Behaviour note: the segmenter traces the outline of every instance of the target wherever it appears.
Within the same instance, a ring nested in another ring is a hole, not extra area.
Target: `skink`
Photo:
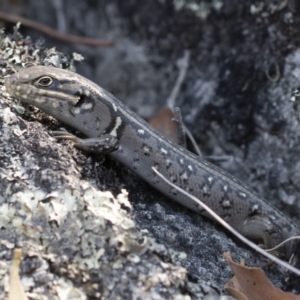
[[[267,247],[273,247],[289,237],[299,234],[300,230],[295,226],[280,212],[269,205],[253,191],[234,177],[203,159],[194,155],[185,149],[169,141],[112,95],[91,81],[73,72],[52,67],[38,66],[33,66],[12,75],[5,80],[5,87],[9,93],[22,101],[35,106],[64,123],[76,129],[89,138],[81,139],[64,132],[59,138],[65,138],[73,140],[76,146],[92,152],[106,153],[127,166],[147,182],[165,195],[192,210],[205,216],[210,217],[199,205],[169,186],[155,175],[152,169],[153,166],[168,179],[183,189],[202,200],[239,232],[250,239],[262,241]],[[282,251],[287,259],[292,255],[292,245],[284,246]]]

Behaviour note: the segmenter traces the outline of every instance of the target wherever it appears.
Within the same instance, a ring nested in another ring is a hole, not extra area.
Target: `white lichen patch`
[[[95,178],[82,179],[82,165],[88,165],[89,160],[71,145],[66,143],[59,143],[52,138],[46,126],[36,122],[27,122],[17,115],[9,108],[13,105],[5,90],[0,90],[0,122],[2,126],[0,133],[0,155],[1,159],[0,178],[1,185],[0,196],[0,246],[1,250],[0,273],[0,300],[7,298],[9,288],[9,270],[11,263],[11,255],[14,248],[18,247],[22,249],[21,268],[21,281],[26,294],[32,299],[52,300],[73,299],[166,299],[166,294],[169,299],[181,299],[183,286],[197,290],[197,285],[187,281],[185,268],[163,263],[163,257],[170,257],[165,246],[154,241],[148,232],[137,227],[131,213],[132,209],[127,193],[124,189],[116,198],[111,192],[102,192],[96,187]],[[36,64],[41,62],[39,55],[43,54],[43,64],[61,66],[66,57],[54,49],[34,49],[34,45],[20,41],[11,41],[7,38],[1,38],[0,58],[25,66],[28,62]],[[121,124],[120,120],[116,119],[115,133]],[[147,155],[152,149],[148,148],[144,150]],[[9,68],[1,73],[10,74]]]
[[[156,254],[152,255],[152,251],[157,254],[163,249],[152,240],[149,246],[149,237],[147,232],[138,230],[129,212],[132,210],[127,191],[123,190],[116,198],[109,192],[102,192],[96,189],[88,182],[80,180],[80,174],[70,154],[62,148],[58,150],[53,149],[53,139],[49,139],[46,133],[41,135],[39,128],[35,133],[32,125],[26,132],[26,138],[22,133],[17,120],[11,110],[0,110],[0,118],[5,119],[4,130],[1,134],[4,139],[11,138],[7,146],[13,149],[16,144],[23,147],[18,156],[11,150],[12,155],[4,168],[0,169],[0,180],[5,187],[0,197],[0,224],[2,229],[0,236],[2,242],[12,239],[11,247],[6,243],[6,251],[11,252],[15,245],[16,237],[20,240],[23,253],[23,263],[26,267],[26,261],[37,260],[36,267],[30,270],[31,277],[26,273],[21,279],[25,290],[38,299],[86,299],[87,295],[96,295],[106,298],[114,291],[121,278],[124,286],[140,297],[159,294],[160,288],[177,289],[178,283],[186,278],[174,275],[181,267],[168,266],[167,271],[161,268],[161,263]],[[8,273],[10,261],[6,260],[0,274],[0,283],[4,284],[4,289],[8,293]],[[51,272],[48,261],[52,261],[63,276]],[[82,278],[84,286],[74,285],[70,278]],[[95,276],[91,281],[93,270],[97,270],[98,284],[95,283]],[[133,282],[129,274],[134,269],[137,275]],[[169,276],[176,277],[176,284],[170,284]],[[41,275],[46,285],[37,282]],[[145,290],[141,287],[150,284],[150,290]],[[145,268],[152,271],[148,274],[142,272]],[[113,272],[117,272],[121,275],[115,276]],[[165,299],[159,295],[157,299]],[[28,150],[34,148],[34,153]],[[47,289],[50,283],[51,289]]]

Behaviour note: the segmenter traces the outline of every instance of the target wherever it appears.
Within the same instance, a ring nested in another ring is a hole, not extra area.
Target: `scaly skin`
[[[152,167],[158,169],[167,179],[198,198],[210,207],[234,228],[248,238],[262,241],[268,247],[273,247],[289,237],[299,234],[299,229],[292,224],[283,214],[269,205],[253,191],[235,178],[224,171],[177,145],[170,142],[112,95],[94,83],[76,73],[52,67],[34,66],[13,75],[6,79],[5,86],[9,93],[22,101],[35,106],[52,116],[85,134],[90,139],[82,140],[66,133],[58,137],[72,139],[75,144],[83,149],[101,153],[105,152],[128,167],[155,188],[170,198],[204,216],[211,218],[198,204],[165,183],[152,171]],[[287,259],[292,255],[292,248],[290,244],[281,248]]]

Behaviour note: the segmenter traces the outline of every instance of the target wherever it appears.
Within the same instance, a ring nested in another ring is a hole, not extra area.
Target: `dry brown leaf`
[[[159,131],[171,141],[175,143],[178,143],[177,133],[178,129],[178,126],[176,122],[172,121],[172,118],[174,118],[174,115],[171,109],[167,107],[163,107],[153,116],[149,119],[148,123],[157,130]]]
[[[20,280],[19,273],[20,260],[22,252],[22,250],[20,249],[15,249],[14,251],[12,263],[10,270],[9,294],[8,300],[28,300],[28,299],[24,291]]]
[[[261,269],[256,267],[251,268],[243,266],[238,264],[233,261],[229,252],[224,253],[224,257],[235,275],[232,280],[227,283],[224,288],[229,294],[235,297],[239,300],[300,300],[300,295],[295,295],[288,292],[284,292],[277,288],[273,286]]]

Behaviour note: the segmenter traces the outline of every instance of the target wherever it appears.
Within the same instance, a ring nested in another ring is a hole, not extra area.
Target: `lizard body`
[[[198,204],[168,185],[156,175],[151,168],[154,167],[168,179],[175,184],[198,198],[210,207],[234,228],[249,239],[262,241],[268,247],[273,247],[289,237],[299,234],[299,229],[292,224],[283,214],[263,201],[257,194],[234,177],[203,159],[194,155],[185,149],[169,141],[112,95],[91,81],[73,72],[52,67],[34,66],[12,75],[6,79],[5,86],[9,93],[22,101],[35,106],[64,123],[78,130],[89,138],[82,140],[69,134],[62,134],[57,137],[71,139],[78,147],[95,152],[106,153],[128,167],[155,188],[170,198],[190,209],[207,217],[212,218]],[[283,252],[288,259],[292,253],[292,246],[284,246]]]

